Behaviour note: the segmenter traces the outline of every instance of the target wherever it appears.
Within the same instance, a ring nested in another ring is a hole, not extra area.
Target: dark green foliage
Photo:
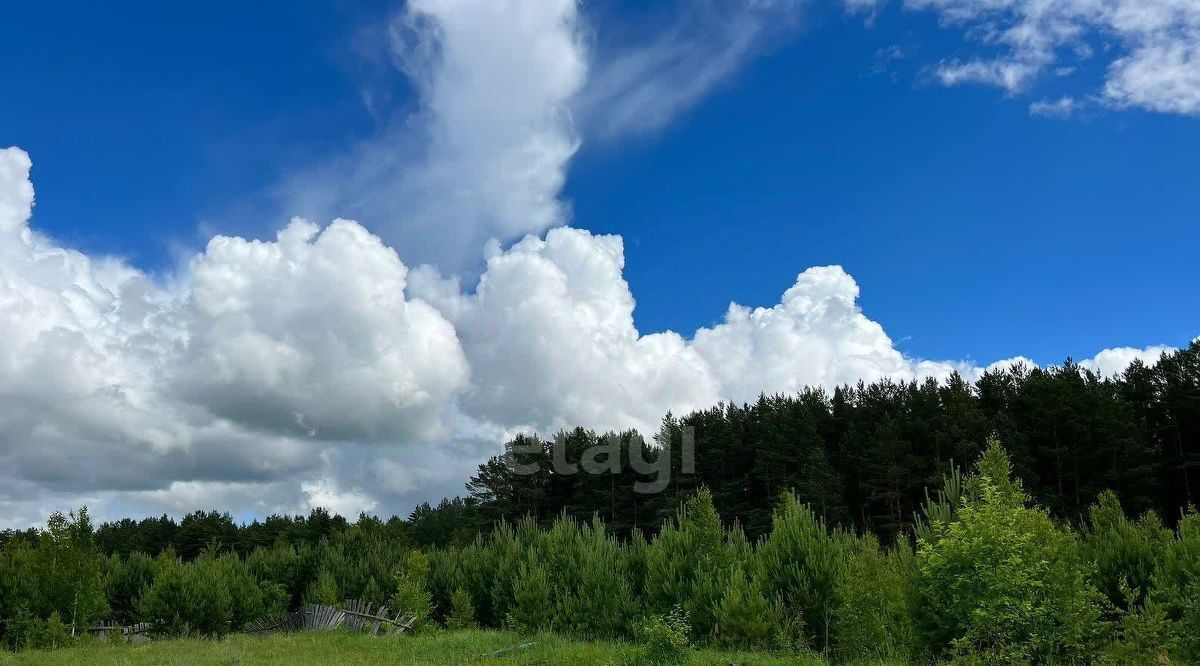
[[[113,619],[123,623],[132,623],[136,615],[136,603],[144,588],[152,582],[154,571],[154,560],[144,553],[136,551],[124,559],[115,553],[107,559],[104,578],[106,593]]]
[[[311,580],[315,575],[313,563],[315,559],[312,549],[306,546],[297,547],[280,541],[273,546],[256,548],[246,559],[246,566],[251,575],[262,585],[277,585],[284,590],[287,604],[292,607],[298,606],[302,601]]]
[[[516,578],[512,588],[512,602],[504,623],[511,629],[526,633],[531,633],[552,628],[554,614],[549,577],[544,566],[534,561],[526,561],[519,565]]]
[[[154,582],[143,591],[136,604],[138,620],[150,623],[155,633],[161,635],[184,635],[189,631],[190,603],[188,585],[188,576],[183,564],[171,549],[159,555],[154,562]]]
[[[1108,660],[1121,664],[1143,664],[1160,663],[1167,660],[1176,647],[1176,638],[1164,607],[1153,599],[1142,600],[1138,591],[1123,585],[1126,600],[1122,607],[1129,609],[1121,613],[1116,640],[1106,648],[1105,655]]]
[[[693,639],[707,641],[716,630],[716,615],[723,593],[721,583],[744,552],[739,553],[738,545],[745,547],[745,539],[725,531],[713,505],[711,492],[702,488],[678,510],[676,518],[661,530],[646,550],[646,573],[643,590],[647,605],[658,614],[665,614],[678,605],[688,614]]]
[[[227,569],[211,550],[206,552],[193,563],[184,563],[168,549],[155,560],[154,582],[146,588],[137,604],[139,620],[151,623],[155,634],[171,636],[191,635],[208,636],[221,636],[230,631],[234,618],[234,593],[231,589],[231,581],[227,579]],[[258,596],[257,612],[261,613],[261,596]],[[238,620],[243,623],[254,617],[243,617]],[[248,604],[239,607],[244,611],[249,608]],[[244,593],[238,589],[239,597]]]
[[[752,540],[771,530],[773,510],[782,492],[790,491],[829,524],[873,532],[886,544],[910,528],[925,499],[925,487],[938,486],[955,461],[968,462],[977,458],[988,435],[996,432],[1004,442],[1029,495],[1058,519],[1077,521],[1105,488],[1115,491],[1134,514],[1153,509],[1172,524],[1185,506],[1200,503],[1200,344],[1199,340],[1149,366],[1137,362],[1119,378],[1103,378],[1070,362],[1046,370],[1017,366],[990,371],[973,384],[955,375],[945,381],[897,382],[888,380],[825,391],[808,388],[795,396],[766,396],[746,405],[721,405],[681,417],[667,415],[656,440],[672,443],[672,485],[666,492],[645,497],[630,490],[639,476],[627,465],[616,475],[554,475],[550,443],[522,436],[508,445],[523,452],[513,457],[499,456],[483,464],[468,486],[470,500],[421,509],[420,523],[438,528],[424,530],[417,544],[466,541],[461,530],[489,529],[495,520],[515,521],[529,514],[545,528],[563,511],[583,521],[599,513],[614,534],[626,539],[637,529],[652,534],[680,500],[702,486],[708,488],[723,523],[739,522]],[[576,429],[562,433],[569,462],[606,436]],[[685,428],[693,428],[696,454],[695,474],[682,474],[678,448]],[[642,447],[653,458],[654,444],[620,433],[623,461]],[[538,463],[541,471],[533,475],[517,474],[512,462]]]
[[[51,514],[45,530],[40,533],[36,540],[22,539],[11,541],[0,553],[0,618],[22,618],[15,624],[31,628],[33,624],[21,625],[25,618],[41,622],[40,628],[46,628],[44,622],[53,616],[61,623],[66,623],[68,629],[91,626],[108,615],[103,574],[105,562],[95,545],[93,529],[88,512],[85,506],[76,512]],[[33,629],[13,644],[33,640]]]
[[[281,610],[283,593],[282,589],[272,590],[270,599],[250,572],[244,561],[234,553],[226,553],[213,562],[201,562],[208,566],[212,566],[217,575],[221,577],[221,584],[229,590],[230,606],[230,630],[239,631],[252,621],[268,614],[269,609]]]
[[[32,635],[28,647],[39,649],[55,649],[70,646],[74,641],[69,628],[64,622],[57,611],[53,611],[48,619],[38,627],[37,631]]]
[[[5,617],[4,645],[10,650],[17,651],[36,646],[42,622],[34,616],[24,604],[17,604]]]
[[[1155,576],[1156,587],[1151,592],[1151,597],[1161,603],[1169,618],[1175,621],[1173,631],[1182,654],[1193,662],[1200,661],[1200,514],[1193,509],[1183,516],[1177,531],[1177,538],[1169,546]]]
[[[687,641],[819,651],[836,661],[925,660],[936,655],[982,660],[1140,663],[1149,658],[1200,663],[1200,517],[1182,508],[1200,501],[1200,341],[1148,365],[1136,363],[1118,379],[1102,378],[1071,363],[1048,369],[1014,368],[990,371],[977,381],[880,382],[714,407],[680,417],[667,415],[652,442],[631,432],[603,435],[582,429],[564,430],[558,437],[570,462],[621,463],[614,474],[557,474],[552,443],[524,435],[508,444],[513,455],[487,461],[467,486],[471,497],[418,506],[407,519],[361,516],[354,524],[321,510],[238,525],[219,511],[107,523],[93,533],[87,513],[53,517],[44,531],[0,533],[0,633],[10,648],[40,644],[59,630],[107,619],[152,621],[159,633],[221,635],[259,616],[313,601],[365,600],[412,609],[429,623],[503,625],[589,637],[634,638],[641,618],[687,612]],[[656,476],[631,470],[633,457],[670,462],[672,482],[661,494],[639,495],[632,488]],[[1008,456],[992,447],[976,474],[963,478],[951,461],[975,461],[991,431],[1004,438]],[[681,444],[695,436],[695,474],[682,474]],[[537,474],[520,474],[515,463],[539,462]]]
[[[598,519],[589,524],[581,524],[564,516],[549,530],[543,552],[555,606],[555,622],[558,629],[583,637],[610,638],[626,635],[632,619],[638,608],[632,594],[620,545],[608,536],[604,526]]]
[[[759,582],[746,575],[741,567],[734,566],[724,582],[724,592],[716,610],[715,643],[721,647],[754,650],[771,648],[778,642],[783,629],[783,615],[782,608],[764,595]]]
[[[1140,604],[1144,595],[1151,589],[1155,573],[1161,565],[1173,540],[1171,532],[1163,527],[1155,512],[1148,512],[1135,522],[1126,516],[1115,493],[1106,490],[1090,509],[1090,524],[1084,533],[1081,544],[1084,557],[1090,563],[1096,587],[1107,596],[1114,608],[1130,611],[1128,589],[1133,591],[1132,601],[1135,606]]]

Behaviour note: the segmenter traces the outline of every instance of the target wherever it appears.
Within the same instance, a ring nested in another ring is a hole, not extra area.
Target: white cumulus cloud
[[[180,395],[222,417],[266,430],[335,440],[409,437],[426,438],[439,434],[441,410],[468,379],[468,368],[452,325],[426,302],[405,299],[407,269],[395,252],[356,223],[338,219],[323,230],[304,220],[293,221],[272,243],[216,236],[188,267],[190,296],[185,307],[186,341],[172,377]]]
[[[0,387],[0,507],[7,525],[37,523],[49,508],[87,501],[103,516],[214,507],[261,514],[323,505],[350,515],[365,510],[404,511],[416,501],[458,492],[474,466],[515,432],[574,426],[654,432],[662,415],[814,385],[830,387],[863,379],[977,376],[982,370],[971,363],[912,359],[859,307],[857,282],[837,265],[806,269],[773,306],[730,305],[723,322],[688,333],[643,333],[634,326],[635,299],[624,277],[623,239],[563,226],[503,248],[494,242],[477,285],[468,290],[428,265],[409,271],[396,251],[355,222],[338,219],[324,228],[296,219],[269,241],[218,236],[170,276],[149,276],[113,258],[93,258],[63,247],[28,227],[33,204],[29,157],[17,148],[0,151]],[[1167,348],[1107,350],[1080,364],[1106,374],[1116,374],[1135,358],[1152,359]]]

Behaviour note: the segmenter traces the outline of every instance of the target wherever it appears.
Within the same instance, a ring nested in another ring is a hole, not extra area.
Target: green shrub
[[[282,542],[270,547],[261,547],[254,549],[246,559],[247,569],[261,585],[276,584],[283,586],[286,593],[286,605],[293,608],[303,602],[311,582],[316,576],[311,564],[314,557],[312,549],[306,546],[299,547]]]
[[[190,631],[201,636],[220,637],[229,632],[234,615],[234,596],[231,592],[225,569],[215,556],[213,551],[209,550],[189,565],[185,565],[185,615]]]
[[[991,441],[979,465],[978,473],[968,481],[975,486],[977,499],[965,497],[953,522],[932,522],[930,537],[920,541],[917,555],[922,619],[926,619],[927,636],[933,645],[959,655],[1003,662],[1076,663],[1090,659],[1100,634],[1099,595],[1084,579],[1085,568],[1075,535],[1054,525],[1044,510],[1029,507],[1020,483],[1010,479],[1009,459],[997,442]]]
[[[692,632],[686,612],[678,606],[665,615],[653,615],[644,620],[635,632],[639,647],[625,658],[624,663],[628,666],[679,666],[688,663],[690,657],[688,636]]]
[[[189,630],[188,596],[188,585],[183,563],[177,558],[172,550],[166,550],[155,559],[153,582],[141,594],[136,604],[137,614],[140,620],[151,624],[152,632],[158,635],[177,636],[186,634]]]
[[[678,509],[674,522],[667,524],[646,548],[644,590],[647,604],[652,611],[663,614],[678,606],[688,614],[692,635],[697,641],[707,641],[715,634],[717,610],[724,592],[720,581],[739,558],[736,541],[723,528],[713,505],[711,494],[704,488]]]
[[[470,596],[465,589],[460,587],[453,594],[451,600],[452,609],[447,619],[447,628],[454,630],[471,629],[477,627],[474,608]]]
[[[835,651],[840,658],[851,661],[861,660],[884,661],[914,659],[917,641],[911,609],[914,591],[912,587],[916,572],[916,563],[912,549],[906,539],[885,553],[873,536],[867,535],[858,540],[840,585],[839,604],[834,614]]]
[[[118,555],[113,555],[109,558],[105,578],[106,595],[112,612],[112,619],[124,622],[131,622],[136,615],[136,603],[144,588],[152,582],[154,570],[154,560],[144,553],[138,551],[130,554],[128,558],[123,559]]]
[[[535,562],[529,562],[520,564],[517,577],[513,587],[513,597],[510,611],[506,617],[505,624],[511,629],[524,633],[534,633],[551,629],[554,615],[554,607],[551,600],[549,579],[545,567]]]
[[[262,589],[240,557],[233,553],[228,553],[213,561],[206,561],[205,566],[213,567],[222,580],[222,584],[228,591],[230,602],[229,622],[231,631],[240,631],[250,622],[264,616],[267,610]]]
[[[1174,623],[1175,640],[1183,657],[1194,663],[1200,663],[1200,514],[1193,508],[1182,516],[1176,532],[1176,539],[1171,542],[1156,573],[1153,598],[1162,603],[1167,615]]]
[[[774,514],[772,531],[758,548],[758,572],[763,593],[769,597],[780,599],[789,613],[799,616],[784,618],[787,625],[803,624],[807,633],[805,643],[827,652],[832,646],[832,633],[834,614],[839,605],[839,591],[846,573],[853,545],[853,537],[838,530],[830,531],[814,513],[794,495],[788,494]]]
[[[428,589],[429,567],[428,557],[416,549],[410,551],[401,570],[396,573],[396,591],[391,600],[390,607],[395,611],[401,611],[414,617],[413,629],[419,631],[427,628],[431,620],[433,608],[432,598]]]
[[[1110,491],[1104,491],[1090,508],[1090,528],[1083,533],[1081,542],[1083,555],[1090,565],[1095,585],[1109,600],[1115,609],[1130,610],[1129,603],[1140,604],[1143,596],[1153,588],[1153,576],[1161,564],[1173,539],[1171,532],[1163,527],[1157,515],[1150,511],[1136,521],[1128,520],[1116,495]],[[1141,593],[1131,599],[1123,592],[1127,588]]]
[[[609,638],[629,636],[632,622],[639,609],[633,596],[620,553],[621,546],[606,534],[603,524],[597,519],[591,524],[583,524],[561,517],[549,533],[550,540],[543,550],[555,605],[554,621],[556,630],[588,638]]]
[[[715,635],[716,643],[722,647],[753,650],[770,648],[778,641],[783,629],[783,614],[780,606],[765,597],[758,582],[752,579],[739,567],[734,567],[724,583],[724,593],[717,608]]]
[[[9,650],[18,651],[36,644],[38,634],[40,630],[40,621],[23,605],[17,605],[5,618],[4,644]]]
[[[31,647],[42,649],[56,649],[72,645],[74,640],[67,625],[65,624],[57,611],[53,611],[47,620],[42,624],[41,629],[37,634]]]
[[[341,594],[335,579],[328,570],[322,569],[318,574],[316,579],[311,583],[306,592],[304,598],[305,603],[311,604],[336,605],[340,602]]]
[[[60,621],[75,627],[90,626],[109,615],[103,576],[105,561],[96,547],[92,524],[86,506],[67,514],[56,512],[51,515],[44,530],[33,540],[19,540],[6,544],[0,555],[0,619],[15,618],[20,605],[34,618],[44,621],[57,611]]]
[[[1170,653],[1175,647],[1171,624],[1162,605],[1153,599],[1146,599],[1144,603],[1138,602],[1142,594],[1124,584],[1121,589],[1126,598],[1118,627],[1117,638],[1105,651],[1105,661],[1116,664],[1142,664],[1167,663]]]
[[[286,612],[288,608],[289,596],[287,588],[281,584],[272,582],[261,582],[259,584],[262,594],[263,617],[274,617]]]

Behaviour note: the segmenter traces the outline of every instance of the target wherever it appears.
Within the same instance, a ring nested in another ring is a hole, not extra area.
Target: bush
[[[1177,537],[1170,544],[1156,573],[1153,598],[1162,603],[1169,619],[1174,621],[1175,638],[1183,657],[1194,663],[1200,662],[1200,514],[1194,508],[1183,515],[1177,529]]]
[[[264,588],[273,583],[282,586],[286,593],[286,606],[296,606],[303,602],[308,588],[315,577],[312,567],[313,554],[311,548],[304,546],[298,547],[288,544],[280,543],[270,547],[261,547],[254,549],[246,559],[247,570]]]
[[[242,559],[233,553],[228,553],[213,561],[205,561],[206,566],[214,567],[228,591],[230,600],[230,631],[240,631],[250,622],[267,614],[267,608],[262,589],[249,571]],[[273,604],[278,605],[278,600],[274,600]],[[276,596],[283,596],[277,591]]]
[[[768,600],[764,595],[758,582],[750,579],[740,567],[734,567],[725,582],[725,591],[717,608],[715,638],[718,645],[728,648],[751,649],[764,649],[772,647],[779,639],[783,628],[783,614],[779,605]]]
[[[55,649],[70,646],[74,641],[67,626],[62,619],[57,611],[53,611],[47,620],[42,624],[41,629],[35,636],[31,646],[40,649]]]
[[[185,635],[189,630],[187,603],[188,587],[183,563],[177,558],[172,550],[166,550],[154,562],[154,581],[143,591],[136,604],[137,614],[140,620],[151,624],[152,632],[158,635],[174,636]]]
[[[653,615],[642,622],[635,632],[640,646],[623,661],[628,666],[681,666],[689,661],[689,644],[688,637],[691,632],[686,612],[678,606],[665,615]]]
[[[192,633],[209,637],[220,637],[229,632],[234,615],[234,600],[223,568],[212,552],[208,551],[192,563],[184,566],[185,578],[185,618]]]
[[[415,618],[412,627],[416,632],[427,628],[433,611],[432,598],[428,590],[429,562],[425,555],[414,549],[409,552],[403,568],[396,573],[397,589],[390,602],[393,610],[405,612]]]
[[[137,601],[145,587],[152,583],[154,571],[154,560],[144,553],[138,551],[130,554],[128,558],[123,559],[118,555],[113,555],[109,558],[105,578],[106,595],[111,609],[113,619],[122,622],[130,622],[135,618]]]
[[[36,640],[36,636],[39,630],[39,620],[23,605],[17,605],[5,618],[4,644],[9,650],[19,651],[32,645]]]
[[[1105,652],[1105,661],[1117,664],[1141,664],[1166,663],[1170,660],[1168,656],[1174,647],[1174,638],[1171,625],[1163,607],[1153,599],[1149,599],[1142,603],[1136,601],[1140,596],[1137,590],[1123,586],[1126,599],[1124,607],[1128,609],[1121,614],[1118,630],[1118,640],[1109,645]]]
[[[917,643],[911,609],[914,591],[912,587],[916,564],[912,548],[905,540],[889,551],[883,551],[875,537],[868,535],[859,539],[840,586],[840,600],[834,616],[835,651],[840,658],[851,661],[861,660],[882,661],[911,659],[917,657]]]
[[[137,602],[138,616],[144,621],[150,623],[155,634],[171,636],[194,635],[219,637],[229,632],[234,618],[235,603],[226,568],[210,550],[190,564],[185,564],[176,557],[173,551],[167,550],[155,560],[154,582],[146,589]]]
[[[513,589],[513,596],[511,608],[505,619],[506,626],[518,632],[530,633],[551,630],[554,613],[554,608],[551,601],[549,580],[545,567],[535,562],[521,563]]]
[[[1009,460],[1000,445],[992,440],[979,465],[977,474],[968,481],[975,486],[977,499],[965,498],[953,522],[934,521],[930,538],[921,540],[917,554],[921,609],[930,643],[960,656],[975,656],[986,661],[1056,663],[1080,663],[1092,657],[1100,630],[1098,594],[1084,579],[1085,568],[1074,533],[1056,527],[1044,510],[1027,507],[1027,499],[1019,483],[1010,479]]]
[[[716,613],[724,591],[721,587],[721,580],[744,553],[738,553],[736,545],[723,528],[713,505],[711,494],[704,488],[678,509],[674,523],[666,525],[646,548],[644,594],[651,610],[665,615],[678,605],[687,613],[693,637],[699,641],[710,640],[716,628]]]
[[[828,651],[832,645],[832,631],[834,614],[839,605],[839,592],[848,566],[854,538],[844,532],[828,530],[809,508],[789,493],[774,514],[772,531],[758,549],[759,576],[764,594],[779,599],[795,618],[785,618],[785,623],[792,626],[803,625],[807,633],[805,643]]]
[[[630,636],[632,621],[639,609],[633,596],[620,551],[622,547],[608,536],[598,519],[589,524],[580,524],[571,519],[560,518],[548,535],[550,540],[543,549],[555,607],[554,622],[556,630],[588,638],[610,638]]]
[[[453,594],[451,600],[452,609],[447,619],[447,628],[454,630],[472,629],[477,626],[474,607],[471,601],[470,596],[465,589],[460,587]]]
[[[87,510],[85,506],[78,511],[65,514],[55,511],[48,520],[46,528],[33,540],[17,540],[5,545],[0,554],[0,618],[16,618],[19,606],[33,618],[46,621],[54,612],[58,614],[59,621],[75,627],[90,626],[109,614],[102,572],[105,561],[96,548],[92,524]]]
[[[305,603],[335,606],[339,603],[341,596],[338,586],[333,576],[328,570],[322,569],[315,580],[311,583],[306,592],[304,598]]]
[[[1114,608],[1127,611],[1131,609],[1130,603],[1140,605],[1143,596],[1151,591],[1155,573],[1161,564],[1173,539],[1170,531],[1164,528],[1156,514],[1148,512],[1137,521],[1132,521],[1127,518],[1116,495],[1106,490],[1090,508],[1090,529],[1084,533],[1081,543],[1083,555],[1091,566],[1093,579],[1097,588],[1106,595]],[[1130,597],[1124,592],[1127,588],[1139,593]]]

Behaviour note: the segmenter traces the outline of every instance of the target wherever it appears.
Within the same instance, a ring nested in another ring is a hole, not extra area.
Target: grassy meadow
[[[339,632],[308,632],[278,635],[262,638],[245,635],[231,635],[221,640],[189,639],[164,640],[135,645],[89,644],[60,650],[30,650],[18,653],[0,652],[0,665],[96,664],[101,665],[234,665],[238,664],[441,665],[477,663],[498,664],[531,664],[583,666],[630,663],[637,646],[616,642],[583,642],[550,635],[530,637],[508,632],[469,630],[453,632],[444,631],[415,636],[391,636],[377,637]],[[689,666],[726,666],[730,664],[757,666],[824,664],[818,658],[776,657],[762,653],[747,653],[695,650],[690,653]],[[492,655],[498,651],[531,643],[536,643],[528,648],[512,650],[498,657]]]

